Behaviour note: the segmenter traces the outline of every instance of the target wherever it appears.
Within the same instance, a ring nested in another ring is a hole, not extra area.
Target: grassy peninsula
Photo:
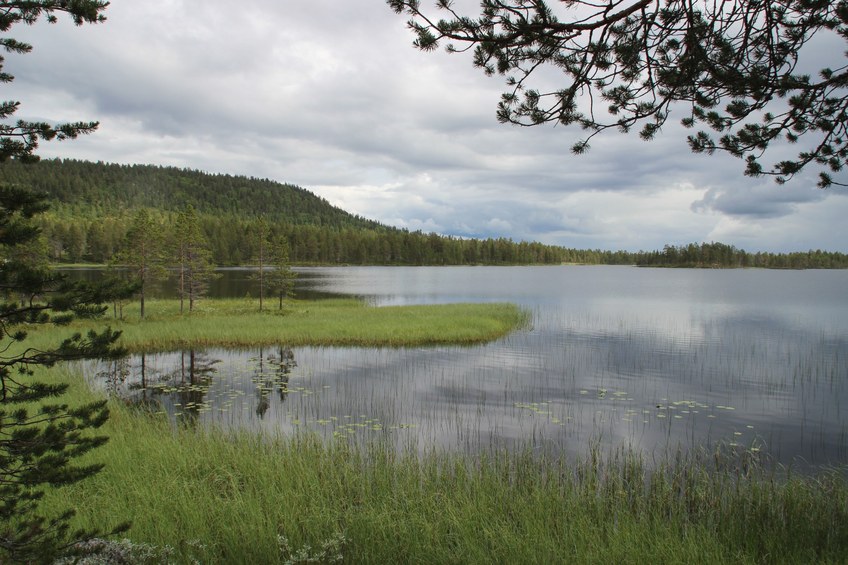
[[[305,345],[393,347],[452,344],[467,345],[482,343],[496,339],[528,322],[528,314],[512,304],[458,304],[373,307],[357,299],[336,299],[313,301],[290,301],[282,311],[271,308],[260,312],[254,299],[203,299],[192,313],[180,313],[178,300],[148,300],[146,319],[140,320],[137,304],[124,307],[123,319],[102,320],[76,324],[78,329],[102,327],[105,323],[123,332],[121,344],[131,352],[165,351],[191,347],[246,347],[281,344],[291,347]]]

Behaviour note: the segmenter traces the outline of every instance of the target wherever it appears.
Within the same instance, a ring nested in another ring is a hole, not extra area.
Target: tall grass
[[[450,343],[461,344],[481,343],[501,337],[527,321],[527,314],[512,304],[463,304],[385,307],[375,308],[353,299],[340,299],[308,302],[296,302],[284,310],[257,311],[254,304],[240,300],[210,300],[202,303],[198,311],[182,315],[175,311],[175,301],[156,301],[148,307],[149,311],[160,311],[144,321],[138,321],[130,310],[116,327],[124,331],[124,341],[131,350],[140,351],[191,346],[249,346],[284,343],[290,346],[313,345],[401,346]]]
[[[513,304],[459,304],[374,307],[356,299],[344,299],[291,302],[285,309],[258,311],[255,301],[240,299],[211,299],[202,301],[194,312],[180,313],[178,300],[152,300],[147,302],[145,320],[139,318],[137,305],[125,306],[122,319],[105,319],[75,322],[72,331],[84,331],[107,324],[123,332],[122,343],[130,352],[173,350],[183,348],[224,347],[247,347],[263,345],[285,344],[291,347],[303,345],[374,346],[395,347],[446,344],[474,344],[488,342],[503,336],[528,322],[529,314]],[[40,328],[33,331],[27,346],[55,344],[58,337],[71,331],[67,329]]]
[[[133,545],[149,544],[172,562],[237,563],[278,563],[316,557],[329,561],[337,554],[348,563],[730,563],[843,563],[848,555],[848,486],[845,475],[836,472],[804,477],[774,473],[747,459],[734,459],[720,453],[672,456],[649,469],[639,457],[625,451],[602,453],[596,448],[577,460],[519,451],[467,455],[436,452],[404,454],[377,442],[360,447],[343,441],[326,443],[309,434],[291,436],[181,428],[116,402],[106,432],[112,440],[90,456],[108,465],[96,478],[51,492],[47,505],[77,508],[79,525],[105,527],[129,519],[134,523],[128,535]],[[76,394],[89,394],[76,376]]]
[[[104,430],[111,442],[85,457],[107,464],[106,469],[92,479],[51,491],[44,503],[49,509],[76,508],[78,526],[106,528],[129,519],[133,522],[124,550],[147,554],[147,562],[270,563],[341,560],[350,563],[844,563],[848,557],[848,483],[842,471],[801,476],[759,465],[750,452],[738,457],[729,452],[673,454],[650,465],[629,451],[603,452],[597,447],[574,459],[527,450],[454,453],[420,450],[412,444],[406,453],[378,441],[359,443],[346,438],[325,441],[307,432],[292,435],[172,426],[167,420],[112,401],[112,417]],[[374,308],[355,301],[297,303],[284,312],[256,312],[253,303],[215,300],[190,315],[179,315],[174,302],[151,303],[149,318],[141,323],[130,309],[114,325],[123,330],[125,344],[135,351],[209,345],[311,344],[404,345],[493,339],[527,320],[516,307],[490,305],[435,307]],[[64,400],[73,405],[92,395],[78,375],[53,372],[51,378],[71,379],[73,394]],[[56,333],[41,331],[29,343],[55,338]]]

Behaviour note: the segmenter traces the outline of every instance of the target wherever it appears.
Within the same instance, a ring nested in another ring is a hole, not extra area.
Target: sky
[[[488,77],[472,66],[471,55],[415,51],[405,17],[396,15],[383,0],[311,0],[295,3],[272,0],[113,0],[101,25],[76,27],[65,17],[54,25],[15,26],[7,35],[34,45],[30,55],[7,54],[4,70],[16,78],[4,87],[3,98],[22,101],[16,118],[54,122],[96,120],[101,123],[97,133],[76,140],[41,144],[39,155],[129,164],[151,164],[270,179],[301,186],[347,211],[391,226],[460,237],[504,237],[576,248],[639,251],[698,242],[720,241],[750,251],[848,250],[848,188],[817,189],[812,172],[780,187],[772,179],[743,177],[743,162],[727,155],[692,155],[675,113],[654,141],[643,142],[636,133],[607,132],[594,139],[589,154],[574,157],[569,148],[582,136],[580,129],[548,125],[530,128],[498,124],[494,111],[506,84],[501,76]],[[841,52],[845,45],[821,45],[823,52]]]

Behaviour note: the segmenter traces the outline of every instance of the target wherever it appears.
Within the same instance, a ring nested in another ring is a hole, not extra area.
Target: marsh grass
[[[105,527],[131,519],[130,546],[162,548],[169,562],[238,563],[293,563],[336,550],[347,563],[557,563],[842,563],[848,553],[848,485],[844,474],[835,471],[802,476],[759,464],[754,456],[727,451],[672,454],[650,466],[627,450],[603,452],[597,446],[578,459],[542,455],[531,450],[483,452],[475,455],[430,451],[402,453],[377,441],[365,445],[324,441],[309,433],[286,436],[263,433],[175,427],[166,420],[115,402],[106,430],[111,442],[89,456],[108,465],[95,478],[50,492],[46,505],[77,508],[79,525]],[[79,376],[65,375],[74,383],[72,403],[90,395]]]
[[[88,322],[78,322],[70,329],[42,329],[34,331],[32,338],[47,344],[72,331],[85,331],[108,324],[123,332],[122,343],[130,352],[146,352],[209,347],[248,347],[283,343],[290,347],[302,345],[367,346],[395,347],[448,344],[467,345],[482,343],[496,339],[528,323],[530,314],[511,304],[461,304],[375,307],[355,299],[338,299],[315,301],[294,301],[282,310],[258,311],[255,301],[240,299],[209,299],[201,302],[194,312],[180,314],[177,300],[149,300],[146,305],[147,317],[143,320],[139,319],[137,304],[124,307],[123,319],[104,319]]]
[[[76,508],[78,526],[106,529],[128,519],[134,523],[124,547],[142,548],[148,562],[274,563],[340,560],[353,563],[844,563],[848,554],[848,487],[844,470],[795,475],[784,468],[761,463],[753,452],[743,449],[673,452],[649,463],[631,451],[591,447],[580,457],[544,453],[531,449],[449,452],[411,445],[405,452],[378,439],[362,442],[320,437],[307,430],[286,435],[265,431],[175,426],[166,418],[112,400],[112,417],[104,429],[111,442],[87,456],[108,466],[95,478],[50,492],[45,502],[49,509]],[[125,344],[134,351],[178,348],[183,345],[248,346],[274,343],[325,345],[422,345],[501,335],[527,320],[518,308],[492,305],[409,308],[375,308],[356,301],[298,302],[282,312],[258,312],[245,300],[209,300],[196,312],[181,317],[174,302],[150,303],[150,318],[138,323],[136,313],[126,308],[125,321],[112,324],[125,332]],[[65,401],[76,404],[92,396],[80,375],[54,370],[50,377],[70,379],[73,393]],[[539,417],[532,401],[514,407],[522,417]],[[55,338],[56,334],[45,332],[32,339]]]

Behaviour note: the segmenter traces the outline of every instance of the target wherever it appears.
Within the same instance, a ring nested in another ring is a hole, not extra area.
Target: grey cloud
[[[747,217],[755,219],[769,219],[785,217],[796,212],[799,204],[823,201],[832,193],[812,188],[813,182],[793,183],[778,186],[768,179],[751,186],[743,185],[730,188],[713,187],[706,191],[703,198],[691,204],[694,212],[717,212],[735,217]]]
[[[635,135],[604,134],[593,141],[593,150],[577,158],[569,150],[582,131],[558,127],[522,128],[498,124],[493,113],[504,86],[502,77],[486,77],[472,66],[470,56],[416,52],[404,21],[383,3],[312,0],[293,9],[275,0],[244,0],[236,11],[225,1],[149,0],[111,4],[105,25],[77,28],[65,22],[17,29],[11,35],[33,42],[33,54],[8,56],[8,69],[17,75],[15,95],[25,102],[35,96],[48,101],[51,92],[75,102],[103,124],[96,135],[67,144],[45,144],[43,154],[123,162],[145,162],[272,178],[313,189],[348,210],[389,224],[462,236],[508,237],[574,246],[638,249],[722,237],[763,248],[779,238],[777,224],[791,222],[796,236],[824,248],[844,247],[848,241],[828,239],[819,225],[848,213],[848,199],[832,197],[798,180],[787,187],[741,177],[743,162],[724,156],[694,156],[688,151],[684,130],[670,120],[657,140],[646,144]],[[837,211],[831,216],[820,212],[825,205]],[[37,108],[43,115],[49,104]]]

